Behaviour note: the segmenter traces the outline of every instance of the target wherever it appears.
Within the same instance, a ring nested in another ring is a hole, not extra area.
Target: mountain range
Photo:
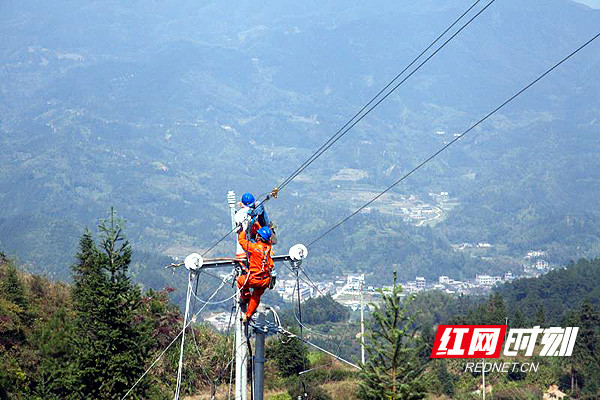
[[[462,1],[290,2],[151,1],[6,1],[0,4],[0,250],[16,256],[33,271],[67,280],[78,240],[86,227],[93,229],[112,205],[128,222],[128,233],[134,248],[145,254],[180,256],[207,248],[230,229],[226,191],[266,193],[284,179],[472,3]],[[393,266],[401,277],[451,275],[460,278],[479,272],[499,272],[519,268],[519,258],[530,249],[544,249],[555,264],[600,253],[598,197],[600,193],[600,46],[595,42],[392,191],[392,196],[411,196],[431,204],[430,193],[448,192],[457,204],[433,226],[416,227],[402,219],[402,212],[379,201],[315,244],[304,268],[321,277],[362,270],[375,282],[389,279]],[[378,193],[595,34],[600,24],[600,10],[567,0],[496,1],[390,97],[266,205],[278,228],[280,254],[296,242],[308,243],[358,207],[365,198]],[[486,258],[476,258],[453,251],[451,244],[466,242],[491,242],[496,250]],[[232,249],[230,240],[221,243],[211,255],[228,255]],[[163,267],[148,262],[139,270],[139,281],[153,269]]]

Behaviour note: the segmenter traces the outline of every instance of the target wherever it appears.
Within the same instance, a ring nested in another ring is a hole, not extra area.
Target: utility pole
[[[300,267],[298,262],[291,262],[292,269],[296,275],[296,285],[298,297],[298,313],[299,313],[298,317],[300,332],[300,338],[302,341],[303,337],[302,314],[301,311],[301,296],[299,276],[299,267]],[[301,378],[298,383],[298,395],[297,399],[302,400],[303,396],[303,383]]]
[[[241,321],[240,292],[237,288],[237,282],[233,282],[236,287],[236,302],[235,325],[235,341],[236,349],[235,356],[236,360],[235,387],[235,400],[247,400],[247,347],[244,332],[243,325]],[[227,198],[231,217],[232,229],[236,228],[235,213],[236,196],[234,191],[228,191]],[[238,242],[237,237],[235,237],[236,253],[236,257],[240,252],[241,247]]]
[[[255,335],[255,347],[253,364],[254,362],[254,385],[253,400],[263,400],[264,396],[264,374],[265,352],[265,339],[266,333],[259,329],[254,329]],[[265,325],[266,318],[265,317],[265,309],[264,305],[260,304],[256,313],[256,321],[259,326]]]
[[[361,329],[361,333],[360,337],[361,341],[361,361],[364,366],[365,362],[365,352],[364,331],[364,306],[363,301],[364,277],[361,281],[360,288],[360,307]]]
[[[482,391],[483,395],[482,399],[485,400],[486,393],[485,384],[485,363],[483,358],[482,361],[483,366],[482,371]]]

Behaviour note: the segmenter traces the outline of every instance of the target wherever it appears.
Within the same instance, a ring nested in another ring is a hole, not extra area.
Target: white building
[[[447,276],[440,276],[438,282],[440,283],[438,284],[446,285],[450,284],[450,278]]]
[[[425,289],[426,281],[424,277],[416,277],[415,281],[416,289],[419,290],[423,290]]]
[[[515,277],[512,273],[512,272],[508,271],[510,272],[506,272],[504,276],[504,281],[510,281],[515,279]]]
[[[533,251],[529,251],[525,257],[526,258],[528,259],[540,257],[547,255],[545,251],[537,250],[531,250]]]
[[[503,279],[499,276],[480,275],[476,275],[476,283],[481,286],[492,286],[501,281]]]
[[[408,281],[404,286],[405,291],[408,293],[414,293],[418,291],[417,286],[415,281]]]
[[[360,274],[362,275],[349,275],[347,278],[347,286],[348,290],[355,291],[360,291],[362,286],[364,285],[364,274]]]

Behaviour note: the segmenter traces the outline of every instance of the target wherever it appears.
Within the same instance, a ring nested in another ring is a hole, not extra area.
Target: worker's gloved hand
[[[268,288],[271,290],[275,287],[276,283],[276,275],[275,271],[271,271],[270,274],[270,280]]]
[[[235,230],[235,231],[238,235],[243,229],[243,228],[242,224],[237,224]]]

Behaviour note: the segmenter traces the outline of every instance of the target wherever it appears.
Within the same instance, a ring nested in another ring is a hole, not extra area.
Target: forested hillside
[[[547,325],[557,325],[564,324],[570,312],[588,298],[593,304],[600,305],[600,259],[588,260],[582,259],[576,263],[572,263],[562,268],[550,272],[536,279],[521,279],[500,286],[497,291],[506,301],[508,309],[513,313],[520,312],[522,316],[543,315],[543,322]]]
[[[107,221],[98,240],[88,232],[82,236],[76,260],[72,267],[74,284],[51,283],[47,278],[22,273],[3,253],[0,258],[0,394],[3,399],[119,399],[178,334],[182,324],[181,312],[169,299],[169,290],[142,292],[129,278],[129,260],[131,249],[114,224]],[[412,338],[401,339],[403,361],[411,362],[420,379],[405,381],[413,391],[437,398],[468,398],[479,386],[481,376],[476,373],[464,373],[461,360],[433,360],[429,358],[437,323],[473,324],[504,324],[506,317],[510,327],[551,326],[576,326],[580,328],[573,357],[560,358],[534,357],[532,361],[540,363],[540,373],[489,374],[485,377],[495,399],[527,399],[547,391],[552,385],[576,399],[594,399],[599,394],[600,298],[597,290],[600,260],[583,260],[540,278],[520,280],[500,288],[488,298],[455,297],[439,292],[424,293],[411,300],[401,301],[397,293],[383,298],[399,307],[405,329],[419,334]],[[348,395],[369,388],[369,375],[359,374],[317,351],[311,351],[299,341],[275,337],[267,342],[266,376],[268,399],[292,399],[297,392],[300,378],[312,400],[363,398]],[[185,360],[183,393],[227,398],[230,367],[231,336],[196,324],[190,332],[184,348]],[[355,362],[359,357],[358,322],[331,299],[326,297],[305,302],[304,338]],[[172,346],[134,391],[134,396],[149,399],[169,399],[174,388],[180,348]],[[293,330],[298,327],[294,309],[282,312],[285,328]],[[543,313],[529,311],[530,295],[538,298]],[[381,339],[376,320],[367,312],[367,331],[376,330]],[[298,372],[314,368],[313,372],[299,378]],[[565,300],[561,307],[556,307],[556,298]],[[124,245],[107,246],[107,240]],[[385,329],[396,326],[391,322]]]

